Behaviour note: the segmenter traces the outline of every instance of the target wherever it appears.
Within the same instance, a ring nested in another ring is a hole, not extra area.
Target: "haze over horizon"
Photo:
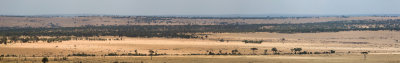
[[[397,8],[399,0],[0,0],[0,15],[41,15],[64,14],[94,14],[117,15],[253,15],[276,14],[305,15],[343,15],[366,14],[400,14],[400,8]]]

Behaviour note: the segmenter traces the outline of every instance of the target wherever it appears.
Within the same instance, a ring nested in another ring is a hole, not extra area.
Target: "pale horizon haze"
[[[249,15],[256,14],[254,15],[271,14],[293,14],[328,15],[339,15],[362,14],[400,14],[400,8],[397,6],[400,6],[400,0],[0,0],[0,15],[37,15],[60,14],[97,14],[120,15],[232,15],[236,14],[241,15]]]

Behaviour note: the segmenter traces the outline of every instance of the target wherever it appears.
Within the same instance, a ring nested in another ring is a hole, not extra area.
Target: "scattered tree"
[[[295,53],[296,55],[298,51],[299,52],[303,49],[301,48],[294,48]]]
[[[67,57],[63,57],[62,60],[67,60],[68,58]]]
[[[264,55],[267,55],[268,49],[265,49],[264,51]]]
[[[34,42],[38,42],[40,40],[38,36],[31,36],[31,38],[33,41]]]
[[[27,38],[21,38],[20,41],[21,39],[21,43],[26,43],[31,39]]]
[[[42,62],[45,63],[47,63],[49,61],[47,57],[43,57],[45,58],[42,58]]]
[[[151,57],[151,61],[152,59],[153,53],[156,53],[152,50],[149,50],[149,54]]]
[[[236,52],[240,52],[236,49],[234,50],[232,50],[232,54],[234,54],[234,55],[238,53]]]
[[[333,50],[330,50],[330,53],[335,53],[337,51]]]
[[[211,50],[207,50],[209,56],[210,55],[214,55],[216,54],[211,51]]]
[[[293,53],[294,51],[294,49],[289,49],[291,50],[291,54],[295,54]]]
[[[134,50],[136,56],[138,54],[137,50]]]
[[[17,42],[19,38],[19,36],[11,36],[10,38],[10,42]]]
[[[243,40],[242,42],[248,43],[252,43],[261,44],[263,41],[262,40],[258,41],[248,40]]]
[[[0,44],[4,43],[6,46],[7,42],[7,38],[5,37],[4,37],[0,40]]]
[[[223,54],[221,49],[220,51],[219,49],[219,53],[217,54]]]
[[[252,50],[254,55],[256,55],[255,52],[255,50],[259,50],[256,48],[251,48],[251,50]]]
[[[279,54],[277,53],[278,49],[275,47],[271,49],[274,53],[275,54]]]
[[[222,42],[226,41],[223,39],[218,40],[221,42]]]
[[[366,59],[366,54],[367,56],[368,52],[362,52],[360,53],[364,55],[364,59]]]

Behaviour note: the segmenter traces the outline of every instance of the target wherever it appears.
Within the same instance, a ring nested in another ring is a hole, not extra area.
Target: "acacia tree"
[[[38,42],[40,40],[38,36],[32,36],[30,37],[33,42]]]
[[[136,56],[137,54],[138,56],[138,54],[137,50],[134,50]]]
[[[19,38],[19,36],[11,36],[10,41],[11,42],[17,42]]]
[[[153,53],[156,53],[152,50],[149,50],[150,55],[149,53],[150,57],[151,55],[151,61],[152,59]]]
[[[43,57],[45,58],[42,58],[42,62],[45,63],[47,63],[49,61],[47,57]]]
[[[219,53],[217,53],[222,55],[223,54],[221,49],[220,51],[219,49]]]
[[[26,43],[31,39],[27,38],[23,38],[19,40],[21,40],[21,43]]]
[[[291,54],[293,54],[294,50],[295,49],[289,49],[291,50]]]
[[[362,52],[360,53],[364,55],[364,61],[366,58],[366,54],[367,56],[368,52]]]
[[[234,50],[232,50],[232,54],[234,54],[234,55],[238,53],[236,52],[240,52],[236,49]]]
[[[211,51],[213,50],[208,50],[207,49],[208,55],[213,55],[215,54]]]
[[[333,50],[330,50],[330,53],[335,53],[337,51]]]
[[[264,51],[264,55],[267,55],[268,49],[265,49]]]
[[[0,44],[4,43],[6,46],[7,42],[7,38],[5,37],[4,37],[0,40]]]
[[[277,54],[278,49],[275,47],[271,49],[274,53],[275,54]]]
[[[254,56],[255,54],[255,50],[259,50],[256,48],[251,48],[251,51],[252,49]]]
[[[301,48],[294,48],[295,53],[296,55],[298,51],[299,52],[303,49]]]

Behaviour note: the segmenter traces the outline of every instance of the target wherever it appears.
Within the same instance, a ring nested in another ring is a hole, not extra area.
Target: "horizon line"
[[[0,16],[186,16],[203,17],[291,17],[289,16],[298,17],[302,17],[319,16],[400,16],[400,14],[228,14],[212,15],[195,15],[197,14],[189,15],[121,15],[105,14],[46,14],[30,15],[14,15],[4,14],[0,14]]]

